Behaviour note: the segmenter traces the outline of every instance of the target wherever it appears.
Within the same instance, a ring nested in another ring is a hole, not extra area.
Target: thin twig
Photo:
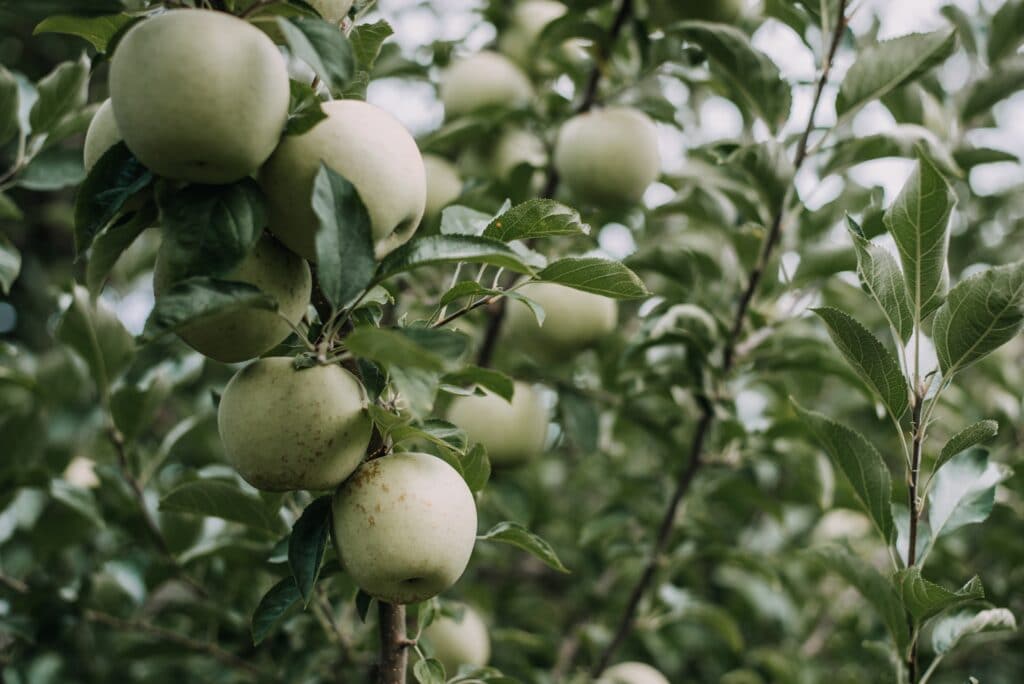
[[[380,659],[377,678],[378,684],[405,684],[408,661],[408,647],[413,643],[407,638],[406,623],[406,610],[404,605],[389,604],[384,602],[379,602],[379,617]]]

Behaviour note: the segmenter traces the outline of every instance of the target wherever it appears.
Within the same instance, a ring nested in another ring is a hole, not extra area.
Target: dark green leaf
[[[468,366],[446,375],[441,379],[444,383],[458,386],[477,385],[510,401],[514,392],[514,381],[504,373],[492,369],[475,366]]]
[[[994,66],[1001,59],[1015,52],[1024,40],[1024,0],[1007,0],[993,16],[989,28],[988,47],[987,52],[989,63]]]
[[[589,234],[590,227],[582,223],[578,212],[553,200],[547,199],[534,199],[515,206],[492,220],[484,231],[483,236],[507,242],[514,240],[521,240],[563,235]]]
[[[279,581],[264,595],[251,619],[251,631],[254,645],[260,644],[276,627],[288,611],[302,599],[293,576],[288,576]]]
[[[75,203],[75,246],[77,254],[81,255],[89,248],[96,234],[108,224],[121,210],[130,198],[154,181],[153,174],[134,157],[124,143],[120,142],[108,149],[96,163],[78,190]]]
[[[327,22],[317,19],[302,17],[282,18],[277,19],[280,30],[284,35],[293,54],[307,63],[336,96],[342,91],[354,72],[354,57],[352,47],[348,40],[339,28]]]
[[[121,255],[146,228],[156,225],[157,213],[154,203],[148,202],[139,210],[122,216],[112,223],[108,224],[93,240],[86,268],[86,283],[89,290],[94,296],[99,294],[115,263]]]
[[[290,80],[290,95],[289,112],[285,130],[285,135],[299,135],[308,131],[328,116],[323,110],[321,101],[311,86],[295,80]]]
[[[485,449],[482,444],[476,443],[466,453],[461,462],[463,476],[471,492],[478,492],[483,490],[491,476],[491,465]]]
[[[114,313],[92,298],[84,287],[75,285],[71,294],[71,301],[61,318],[57,331],[57,338],[70,347],[84,359],[101,396],[106,396],[113,380],[126,368],[134,353],[134,340],[117,318]]]
[[[22,258],[19,251],[4,234],[0,233],[0,293],[6,295],[10,293],[10,290],[20,271]]]
[[[437,371],[441,371],[454,360],[458,359],[468,348],[468,339],[463,333],[442,329],[380,328],[361,326],[345,338],[346,347],[355,355],[373,360],[385,366],[399,366]]]
[[[39,191],[52,191],[79,184],[85,177],[85,172],[80,151],[76,149],[70,149],[59,147],[45,150],[33,158],[17,178],[17,185],[30,190]]]
[[[337,309],[350,305],[371,284],[377,264],[374,257],[374,247],[369,214],[353,185],[322,162],[313,186],[312,204],[319,226],[316,234],[317,274],[321,289],[329,302]]]
[[[84,106],[87,100],[87,91],[90,62],[84,53],[77,62],[63,62],[40,81],[37,86],[39,96],[31,109],[29,119],[33,134],[46,133],[58,124],[63,117],[76,109]]]
[[[591,257],[577,258],[560,259],[542,270],[537,276],[538,280],[557,283],[575,289],[616,299],[639,299],[651,294],[636,274],[620,262]]]
[[[980,115],[986,115],[991,113],[991,109],[1000,101],[1015,94],[1024,88],[1024,56],[1014,60],[999,64],[992,73],[971,83],[967,91],[967,95],[961,110],[961,116],[964,121],[968,121]]]
[[[998,431],[998,423],[993,420],[982,420],[968,426],[954,435],[943,447],[933,467],[933,473],[938,471],[942,466],[955,456],[968,449],[995,436]]]
[[[278,307],[275,300],[250,284],[202,277],[195,277],[178,283],[156,300],[153,310],[146,322],[142,338],[145,342],[151,341],[162,335],[176,330],[192,320],[238,308],[253,308],[273,311]]]
[[[38,24],[33,31],[33,36],[42,33],[57,33],[78,36],[89,42],[99,53],[105,53],[112,38],[129,24],[137,20],[131,15],[124,13],[92,16],[58,15],[48,17]]]
[[[921,147],[939,164],[944,172],[956,176],[961,175],[961,171],[955,159],[948,150],[945,143],[927,128],[913,124],[899,124],[886,131],[864,136],[851,136],[840,141],[833,146],[831,155],[822,170],[822,174],[838,173],[863,162],[886,157],[897,157],[912,158],[916,157],[916,150]]]
[[[285,528],[276,508],[272,509],[260,498],[242,491],[237,485],[228,481],[207,479],[188,482],[173,489],[161,499],[160,510],[219,518],[241,524],[247,527],[274,535],[280,534]]]
[[[7,69],[0,65],[0,146],[4,145],[18,133],[20,127],[18,118],[20,97],[18,84],[14,77]]]
[[[330,532],[331,518],[331,495],[326,495],[315,500],[308,505],[293,526],[288,545],[288,560],[295,582],[306,605],[308,605],[318,576]]]
[[[55,479],[50,482],[49,493],[56,500],[68,507],[99,528],[103,528],[105,524],[103,517],[92,491],[74,486],[61,479]]]
[[[413,667],[413,673],[416,680],[419,684],[443,684],[446,680],[446,675],[445,668],[439,660],[432,658],[418,660]]]
[[[497,524],[484,534],[477,538],[483,541],[498,541],[516,546],[526,551],[540,560],[550,567],[560,572],[568,573],[569,571],[562,563],[549,543],[531,532],[519,522],[506,521]]]
[[[726,161],[729,168],[742,175],[747,180],[743,185],[756,191],[766,212],[761,216],[767,226],[782,210],[788,190],[791,185],[795,171],[785,147],[772,141],[760,143],[741,147],[730,154]]]
[[[900,572],[895,579],[900,590],[904,605],[918,624],[944,610],[963,603],[984,598],[984,590],[980,580],[976,575],[960,589],[954,592],[924,579],[919,567],[910,567]]]
[[[514,272],[532,274],[535,270],[524,262],[515,251],[500,241],[488,238],[463,235],[436,235],[411,240],[386,256],[380,264],[374,283],[379,283],[397,274],[427,265],[462,262],[491,264]]]
[[[349,36],[349,40],[356,60],[360,68],[368,72],[372,70],[384,41],[393,34],[393,29],[387,21],[382,19],[372,23],[363,23],[354,27]]]
[[[569,391],[560,392],[558,405],[562,417],[564,429],[568,438],[582,454],[589,454],[596,452],[598,448],[600,414],[594,402],[577,393]]]
[[[863,287],[879,306],[892,329],[904,344],[911,338],[914,328],[914,318],[904,278],[896,259],[881,246],[873,243],[865,238],[861,229],[852,218],[847,217],[848,226],[857,253],[858,263],[858,272]]]

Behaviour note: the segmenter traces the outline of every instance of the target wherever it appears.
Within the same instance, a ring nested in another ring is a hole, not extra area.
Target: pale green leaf
[[[1015,617],[1009,610],[1002,608],[991,608],[978,610],[965,610],[952,615],[944,616],[935,624],[932,633],[932,647],[937,655],[944,655],[957,645],[963,638],[978,633],[994,631],[1016,631],[1017,625]]]
[[[911,338],[914,328],[914,320],[905,280],[896,259],[881,246],[873,243],[865,238],[861,229],[852,218],[847,217],[849,230],[857,253],[858,265],[858,272],[863,287],[879,306],[890,326],[897,334],[904,344]]]

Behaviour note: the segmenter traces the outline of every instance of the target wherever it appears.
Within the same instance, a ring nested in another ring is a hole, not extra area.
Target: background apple
[[[335,24],[339,23],[348,13],[353,4],[354,0],[306,0],[308,4],[314,8],[324,19]]]
[[[599,680],[598,684],[669,684],[669,680],[656,669],[646,664],[638,662],[623,662],[607,669]]]
[[[541,168],[546,164],[548,155],[547,149],[540,137],[529,131],[518,128],[511,128],[503,132],[499,138],[492,153],[492,165],[493,173],[499,178],[506,178],[519,164],[528,163],[535,167]]]
[[[502,52],[524,67],[530,67],[537,57],[535,50],[537,40],[544,28],[553,21],[565,15],[567,8],[563,3],[547,0],[529,0],[515,4],[512,10],[510,23],[506,30],[500,35],[498,44]]]
[[[496,465],[515,465],[536,457],[542,452],[546,442],[549,419],[548,411],[539,392],[526,382],[516,382],[512,401],[508,402],[503,397],[489,392],[482,396],[458,396],[452,402],[448,411],[448,419],[466,432],[470,442],[481,442],[487,450],[490,461]]]
[[[135,24],[120,41],[111,60],[109,83],[114,113],[122,136],[136,157],[159,176],[199,183],[230,183],[252,173],[264,162],[277,145],[287,118],[290,86],[284,60],[274,43],[262,32],[245,21],[223,12],[186,9],[169,11]]]
[[[286,339],[293,330],[288,323],[297,324],[306,312],[312,287],[310,270],[305,261],[279,244],[271,237],[264,234],[239,265],[226,275],[224,279],[250,283],[275,299],[278,304],[278,312],[252,308],[237,309],[204,317],[186,324],[177,332],[184,341],[202,354],[222,362],[231,363],[248,360],[268,351]],[[172,287],[162,250],[158,252],[154,274],[154,292],[157,299]]]
[[[432,649],[433,654],[443,665],[448,676],[454,675],[463,664],[479,667],[487,665],[491,650],[489,634],[485,622],[477,611],[463,603],[461,620],[445,616],[437,617],[424,631],[423,636]]]
[[[446,119],[450,119],[490,106],[518,107],[530,101],[534,93],[530,80],[516,64],[501,54],[490,51],[483,51],[457,60],[443,73],[440,85],[440,96],[444,106]]]
[[[413,138],[397,119],[378,107],[359,100],[336,100],[322,105],[327,117],[304,134],[284,137],[277,149],[260,171],[259,180],[268,198],[271,231],[291,249],[311,261],[315,261],[315,235],[318,225],[311,203],[313,183],[322,161],[354,185],[370,216],[376,253],[379,258],[408,240],[416,229],[424,213],[426,202],[426,179],[422,156]]]
[[[539,355],[545,359],[574,353],[610,335],[616,328],[618,309],[616,300],[553,283],[527,283],[516,291],[537,302],[545,311],[543,326],[538,324],[536,318],[528,305],[510,298],[507,303],[506,338],[512,345],[520,345],[528,352]]]
[[[424,215],[429,218],[437,217],[444,208],[457,200],[461,194],[463,185],[461,178],[455,165],[446,159],[435,154],[424,154],[423,159],[426,176],[426,206]]]
[[[660,168],[660,158],[655,124],[643,113],[630,107],[608,107],[578,115],[565,123],[559,132],[554,155],[555,164],[562,179],[577,198],[599,205],[634,203],[639,202],[648,186],[657,179]]]
[[[113,111],[111,101],[108,97],[101,105],[93,117],[87,130],[84,142],[83,155],[83,164],[87,174],[103,154],[111,147],[122,140]]]
[[[477,515],[474,497],[462,477],[446,462],[428,453],[403,452],[365,462],[336,492],[333,502],[334,539],[339,557],[354,582],[368,594],[384,602],[398,604],[414,603],[435,596],[455,583],[466,569],[476,539]]]
[[[246,481],[259,489],[277,491],[300,489],[321,490],[333,488],[353,472],[363,457],[371,435],[372,423],[366,410],[367,400],[365,389],[353,375],[338,365],[324,365],[295,370],[292,358],[273,357],[258,360],[240,370],[226,386],[218,410],[218,427],[228,459]]]

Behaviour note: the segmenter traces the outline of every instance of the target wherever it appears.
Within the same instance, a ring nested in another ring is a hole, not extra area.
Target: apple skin
[[[290,89],[285,61],[275,45],[265,34],[247,22],[223,12],[179,8],[147,19],[130,28],[118,45],[111,61],[109,83],[115,118],[127,145],[140,161],[157,174],[171,179],[210,184],[230,183],[253,173],[271,154],[278,142],[287,119]]]
[[[537,302],[546,312],[543,326],[538,326],[535,316],[526,304],[512,299],[507,302],[505,334],[508,340],[545,359],[563,358],[595,343],[614,332],[617,324],[618,306],[616,300],[553,283],[527,283],[516,291]]]
[[[646,664],[638,662],[623,662],[607,669],[599,680],[597,684],[669,684],[669,680],[656,669]]]
[[[516,64],[501,54],[491,51],[483,51],[457,60],[443,74],[440,85],[440,96],[445,108],[445,117],[449,120],[489,106],[503,105],[507,107],[516,107],[526,104],[534,97],[533,87],[528,77]]]
[[[287,321],[297,324],[305,314],[310,300],[312,285],[310,270],[305,261],[276,242],[271,236],[263,235],[251,251],[224,279],[249,283],[276,299],[279,313],[258,309],[243,308],[204,317],[191,322],[179,329],[178,334],[188,345],[206,356],[225,363],[235,363],[254,358],[270,350],[285,340],[292,331]],[[154,294],[158,298],[172,287],[162,249],[158,254],[154,271]]]
[[[315,236],[318,225],[311,203],[313,185],[321,161],[354,185],[370,216],[376,256],[380,258],[408,240],[422,219],[426,203],[426,176],[423,159],[413,138],[397,119],[378,107],[359,100],[336,100],[322,104],[327,117],[304,134],[285,137],[260,172],[259,181],[267,196],[271,230],[288,247],[310,261],[316,261]]]
[[[86,133],[83,151],[83,164],[87,174],[108,149],[122,140],[113,111],[111,100],[107,98],[98,109],[92,119]]]
[[[529,384],[517,381],[514,385],[514,391],[511,403],[498,395],[488,392],[483,396],[459,396],[452,401],[447,413],[449,420],[466,432],[470,442],[478,442],[484,445],[491,463],[498,466],[512,466],[531,460],[543,452],[547,437],[549,416],[540,394]]]
[[[547,150],[542,139],[532,132],[521,129],[510,129],[502,133],[492,153],[491,164],[495,176],[499,178],[507,178],[514,169],[521,164],[526,163],[539,168],[545,166],[547,159]]]
[[[364,456],[372,432],[372,422],[366,409],[368,401],[365,389],[351,373],[337,365],[325,365],[299,370],[294,369],[292,357],[271,357],[258,360],[238,371],[225,388],[218,410],[218,428],[229,461],[244,479],[256,488],[267,491],[333,489],[355,470]]]
[[[563,3],[547,0],[529,0],[516,4],[512,12],[510,25],[499,38],[499,46],[502,52],[521,65],[529,66],[537,56],[534,49],[541,33],[548,24],[566,14],[567,8]]]
[[[454,164],[440,156],[424,153],[423,158],[426,176],[426,206],[424,215],[427,219],[439,216],[444,208],[455,202],[460,196],[462,192],[463,182]]]
[[[650,0],[650,17],[653,23],[659,26],[666,26],[676,22],[687,20],[696,20],[725,23],[734,23],[742,16],[745,6],[745,0]]]
[[[306,0],[308,4],[314,8],[324,19],[332,23],[337,24],[347,15],[355,0]]]
[[[415,603],[437,595],[451,586],[462,576],[472,552],[477,533],[477,515],[474,497],[462,477],[449,465],[439,458],[424,453],[401,452],[366,462],[336,491],[332,504],[334,540],[339,558],[357,586],[374,598],[392,604]]]
[[[424,630],[423,636],[433,649],[434,657],[440,660],[449,676],[454,675],[463,664],[479,667],[486,666],[490,658],[491,648],[487,627],[479,612],[464,604],[461,621],[445,616],[438,617]]]
[[[651,119],[638,110],[627,107],[608,107],[578,115],[566,122],[559,132],[554,155],[555,165],[562,179],[576,197],[597,205],[635,204],[639,202],[649,185],[657,179],[661,165],[656,129]]]

